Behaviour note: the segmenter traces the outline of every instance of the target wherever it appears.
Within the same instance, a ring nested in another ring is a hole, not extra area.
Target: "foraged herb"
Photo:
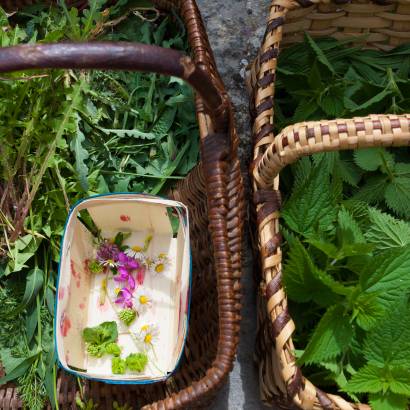
[[[145,368],[148,362],[148,357],[146,353],[131,353],[126,359],[126,365],[129,370],[138,372],[142,372]]]
[[[281,186],[285,199],[282,215],[282,231],[284,235],[284,285],[290,301],[289,309],[296,323],[295,341],[298,363],[311,381],[329,391],[343,395],[356,402],[368,402],[374,410],[407,409],[410,395],[410,333],[410,207],[410,163],[407,148],[393,149],[374,148],[347,152],[335,152],[304,157],[281,173]],[[386,53],[354,47],[332,39],[314,40],[306,35],[305,43],[284,49],[279,63],[276,95],[276,124],[278,128],[300,121],[367,115],[371,113],[398,113],[410,111],[410,101],[406,96],[409,88],[410,47],[406,45]]]
[[[115,374],[125,374],[126,368],[126,361],[122,359],[119,357],[113,357],[112,360],[112,373]]]
[[[25,407],[36,410],[44,408],[47,396],[51,406],[56,409],[56,373],[52,322],[54,313],[55,284],[61,236],[69,208],[78,200],[93,194],[120,191],[159,193],[171,183],[185,176],[197,162],[199,142],[192,90],[179,79],[134,72],[90,72],[67,70],[36,71],[5,74],[0,81],[0,134],[2,138],[0,149],[0,310],[0,359],[7,375],[0,379],[0,384],[10,381],[16,381]],[[81,41],[99,39],[141,42],[188,51],[185,29],[178,20],[162,16],[153,22],[138,18],[128,9],[137,3],[123,0],[108,8],[112,1],[90,0],[88,10],[67,9],[63,1],[57,6],[30,6],[9,16],[0,8],[0,42],[3,47],[31,42]],[[101,344],[89,343],[88,347],[96,355],[104,354]],[[90,272],[101,273],[101,265],[92,260],[88,265]],[[106,282],[101,287],[100,303],[105,304]],[[110,343],[104,347],[116,355],[119,351]]]

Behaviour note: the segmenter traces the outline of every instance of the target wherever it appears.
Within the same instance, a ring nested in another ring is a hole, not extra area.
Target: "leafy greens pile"
[[[285,200],[282,215],[282,231],[285,241],[284,283],[290,302],[289,310],[296,323],[295,345],[298,361],[311,381],[331,392],[341,394],[354,401],[369,402],[374,410],[407,409],[410,395],[410,207],[410,164],[408,148],[393,149],[375,148],[348,152],[318,154],[303,158],[282,173],[282,184]],[[410,58],[410,47],[403,46],[386,54],[349,47],[330,39],[314,40],[307,36],[305,43],[285,49],[279,63],[277,105],[283,112],[276,110],[279,127],[285,126],[284,116],[291,122],[340,116],[345,117],[374,113],[410,111],[408,95]],[[310,75],[304,68],[307,63],[313,67]]]
[[[93,72],[53,70],[6,74],[0,78],[0,133],[1,137],[0,224],[0,361],[6,373],[0,380],[0,385],[9,381],[17,382],[22,400],[29,409],[42,409],[48,396],[53,408],[58,407],[56,399],[56,371],[52,323],[54,311],[55,284],[60,239],[69,207],[78,200],[93,194],[119,191],[162,193],[168,182],[181,178],[196,164],[198,157],[198,135],[192,90],[180,80],[148,73],[122,72]],[[120,40],[148,43],[188,51],[184,27],[177,17],[160,16],[155,22],[135,16],[134,11],[141,1],[118,1],[114,7],[105,7],[105,0],[92,0],[87,10],[67,9],[62,1],[58,7],[31,6],[10,17],[0,8],[0,43],[2,47],[24,43],[95,39]]]

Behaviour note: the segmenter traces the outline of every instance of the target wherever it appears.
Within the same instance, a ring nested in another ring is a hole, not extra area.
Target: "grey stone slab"
[[[249,181],[247,177],[247,171],[251,155],[250,128],[250,121],[248,111],[249,98],[245,87],[244,76],[245,66],[254,58],[264,33],[269,8],[270,0],[197,0],[206,25],[211,45],[214,51],[218,69],[223,79],[234,106],[238,133],[241,141],[240,152],[248,198],[249,196]],[[245,235],[245,252],[243,266],[243,303],[240,341],[237,358],[235,365],[228,382],[222,390],[212,408],[214,410],[254,410],[267,409],[260,402],[257,370],[253,361],[253,357],[256,328],[256,292],[252,269],[252,260],[248,235]]]

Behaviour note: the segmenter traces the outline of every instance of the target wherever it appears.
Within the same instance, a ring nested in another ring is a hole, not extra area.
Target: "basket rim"
[[[200,379],[192,379],[181,389],[171,395],[159,400],[145,405],[143,409],[156,409],[161,408],[170,409],[202,402],[209,399],[219,390],[233,366],[239,339],[239,327],[241,306],[239,302],[241,294],[239,283],[241,275],[242,234],[244,215],[244,191],[237,150],[239,142],[235,127],[232,108],[217,69],[212,50],[209,43],[199,10],[194,0],[152,0],[158,7],[166,11],[175,10],[181,17],[185,24],[193,60],[211,77],[215,85],[225,100],[224,105],[228,116],[229,128],[225,133],[214,134],[217,127],[207,111],[201,98],[196,97],[196,107],[201,145],[203,149],[201,163],[205,180],[210,182],[207,194],[208,217],[214,221],[210,226],[212,241],[215,245],[214,255],[221,260],[213,262],[217,276],[224,279],[222,284],[218,284],[219,335],[215,343],[217,350],[216,358]],[[9,383],[0,387],[1,400],[5,409],[20,405],[15,386]],[[221,208],[219,201],[222,197],[225,202],[223,213],[219,212]],[[222,256],[218,250],[222,245],[225,250]],[[71,397],[71,402],[75,402],[75,397]],[[228,220],[237,222],[228,224]],[[0,0],[4,4],[8,0]]]
[[[280,193],[279,188],[279,172],[285,165],[293,162],[302,155],[312,153],[306,145],[308,133],[322,136],[321,125],[329,127],[329,123],[335,123],[334,128],[340,124],[349,127],[364,119],[329,120],[290,125],[275,136],[273,126],[274,95],[275,91],[275,72],[288,12],[298,10],[297,15],[303,19],[303,9],[315,10],[318,5],[330,2],[319,0],[272,0],[265,35],[258,55],[248,72],[247,83],[251,98],[251,116],[253,124],[252,134],[253,138],[254,156],[250,171],[254,194],[254,208],[257,220],[258,243],[254,246],[261,263],[262,278],[261,293],[264,323],[259,323],[264,332],[260,333],[262,348],[259,352],[260,368],[260,379],[262,396],[268,401],[277,399],[285,407],[293,405],[303,409],[320,408],[324,409],[357,410],[371,409],[367,404],[350,403],[338,395],[327,394],[314,386],[302,373],[296,362],[293,351],[292,335],[295,329],[295,325],[287,309],[288,304],[286,292],[281,281],[282,257],[280,245],[281,241],[279,230]],[[363,120],[369,125],[379,119],[383,124],[395,125],[396,120],[408,130],[410,115],[398,116],[386,116],[380,115]],[[374,138],[367,146],[376,145],[381,142]],[[374,6],[382,8],[387,6],[384,1]],[[344,149],[343,144],[336,146],[332,150]],[[295,148],[296,133],[299,146],[299,150]],[[299,143],[299,130],[302,136],[303,141]],[[341,7],[347,2],[336,2]],[[264,373],[269,373],[265,384]],[[395,2],[409,4],[407,0]],[[369,127],[370,134],[373,129]]]

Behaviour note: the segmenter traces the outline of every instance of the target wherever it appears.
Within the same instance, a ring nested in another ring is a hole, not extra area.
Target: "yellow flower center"
[[[142,247],[135,245],[137,246],[133,246],[131,249],[135,252],[141,252],[143,250]]]
[[[118,295],[121,290],[121,288],[118,288],[118,287],[114,289],[115,295]]]
[[[147,304],[149,302],[149,298],[147,296],[143,295],[141,295],[139,299],[140,303],[143,304]]]
[[[166,255],[165,253],[161,253],[157,256],[161,259],[163,259],[167,256]]]
[[[160,273],[164,271],[164,264],[162,263],[160,263],[155,266],[155,271],[158,273]]]
[[[113,264],[114,264],[114,260],[110,259],[107,259],[106,263],[110,265]]]
[[[147,334],[144,339],[144,342],[147,344],[151,344],[152,340],[152,334]]]
[[[141,331],[147,331],[149,329],[149,325],[145,325],[141,327]]]

